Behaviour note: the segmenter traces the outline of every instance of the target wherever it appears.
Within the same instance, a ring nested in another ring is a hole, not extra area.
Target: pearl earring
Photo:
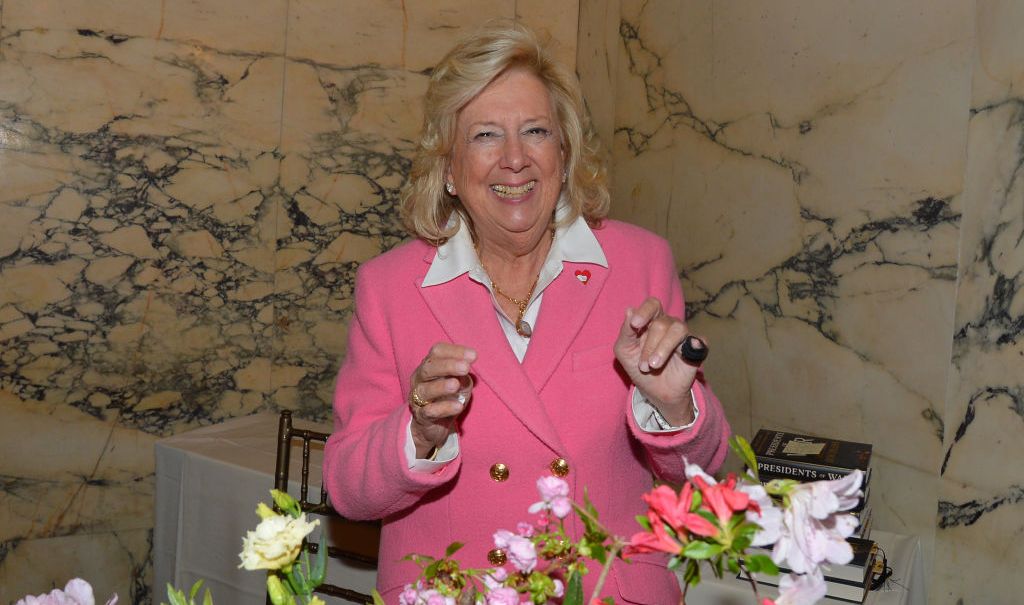
[[[445,187],[446,190],[449,195],[454,196],[455,196],[455,189],[454,185],[450,182],[446,182]]]

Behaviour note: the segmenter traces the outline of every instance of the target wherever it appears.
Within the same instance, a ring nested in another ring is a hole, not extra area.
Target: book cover
[[[750,443],[757,460],[759,474],[766,473],[808,481],[838,479],[857,469],[868,473],[873,445],[765,429],[760,429]]]

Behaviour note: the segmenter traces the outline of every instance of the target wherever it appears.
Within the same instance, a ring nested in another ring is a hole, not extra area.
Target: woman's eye
[[[549,135],[549,130],[545,128],[541,127],[535,127],[527,130],[525,134],[542,137]]]
[[[474,139],[481,140],[495,137],[497,134],[492,131],[483,131],[474,135]]]

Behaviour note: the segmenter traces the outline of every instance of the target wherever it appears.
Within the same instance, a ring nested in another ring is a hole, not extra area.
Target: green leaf
[[[608,549],[601,543],[592,543],[590,550],[591,552],[590,557],[598,562],[603,566],[607,560],[607,553]]]
[[[758,474],[755,455],[749,443],[743,436],[735,435],[729,439],[729,445],[734,452],[747,467],[752,470],[754,477],[757,478]]]
[[[188,605],[183,592],[174,588],[169,582],[167,585],[167,595],[170,605]]]
[[[321,536],[315,563],[310,572],[310,577],[311,587],[316,587],[323,583],[325,578],[326,566],[326,561],[329,548],[327,542],[327,532],[324,531]]]
[[[690,542],[683,549],[682,554],[687,557],[693,559],[709,559],[722,553],[723,549],[721,545],[704,542],[695,540]]]
[[[690,512],[695,512],[699,508],[702,503],[703,499],[701,492],[695,489],[692,494],[692,498],[690,508]]]
[[[565,597],[563,601],[563,605],[583,605],[584,600],[581,575],[575,571],[569,574],[565,591]]]
[[[460,542],[452,542],[447,548],[445,552],[445,557],[451,557],[462,548],[464,544]]]
[[[375,588],[372,593],[373,605],[386,605],[382,597],[378,591]]]
[[[747,566],[750,571],[769,575],[779,575],[779,570],[777,566],[768,555],[762,555],[751,555],[747,557],[746,562]]]
[[[190,589],[189,598],[190,601],[193,601],[196,595],[200,589],[202,585],[203,581],[202,579],[196,581]]]
[[[684,573],[684,581],[689,585],[697,585],[701,580],[700,567],[698,562],[692,559],[688,559],[686,569]]]
[[[723,577],[723,557],[716,557],[711,560],[711,564],[712,570],[715,576],[719,579]]]
[[[434,561],[424,569],[423,574],[426,579],[434,579],[437,575],[438,571],[441,561],[437,560],[438,561]]]
[[[639,525],[648,531],[652,531],[652,527],[649,518],[645,515],[637,515],[635,518]]]
[[[203,601],[203,605],[213,605],[213,601],[211,593],[208,587],[205,591]]]
[[[735,557],[730,556],[726,558],[726,564],[729,570],[733,573],[738,573],[740,569],[738,561]]]
[[[752,534],[741,533],[735,537],[732,543],[731,549],[736,552],[741,552],[746,550],[750,545],[752,541]]]

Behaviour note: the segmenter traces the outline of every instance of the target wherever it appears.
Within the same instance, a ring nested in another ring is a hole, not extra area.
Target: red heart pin
[[[585,285],[588,283],[592,273],[588,270],[575,270],[575,276],[581,283]]]

